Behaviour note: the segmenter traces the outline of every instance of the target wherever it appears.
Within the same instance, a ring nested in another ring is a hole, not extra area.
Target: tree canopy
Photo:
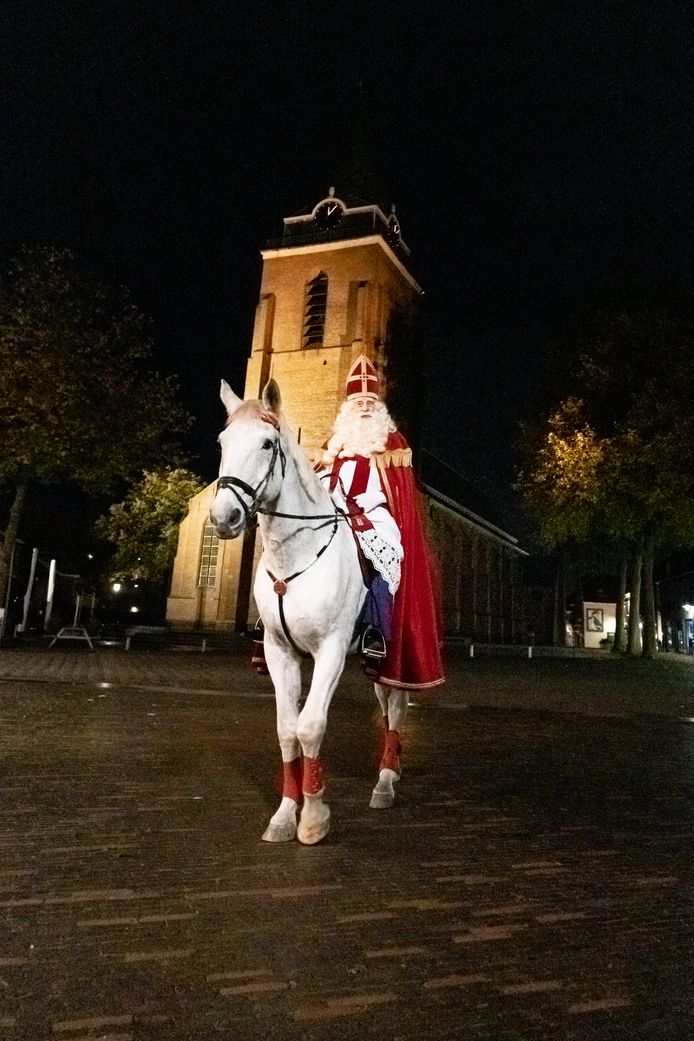
[[[97,535],[115,545],[116,551],[111,563],[113,577],[161,583],[169,573],[176,552],[179,526],[187,511],[189,500],[205,486],[204,481],[188,470],[167,468],[159,471],[145,471],[142,477],[131,489],[123,501],[111,506],[109,513],[98,519],[95,528]]]
[[[544,544],[556,548],[574,543],[584,548],[598,542],[618,547],[651,577],[655,553],[668,547],[694,544],[694,471],[689,462],[688,447],[694,434],[694,337],[691,300],[631,299],[628,303],[599,312],[577,352],[568,395],[556,403],[527,442],[524,462],[519,471],[518,484]],[[652,576],[643,587],[649,619],[644,621],[644,649],[652,651]],[[632,578],[632,614],[638,622],[638,580]]]
[[[540,539],[549,548],[572,540],[582,542],[588,539],[600,507],[601,487],[600,472],[604,457],[605,447],[584,416],[583,402],[575,398],[569,398],[558,406],[529,441],[526,453],[527,457],[518,474],[518,483],[527,505],[535,519]]]
[[[150,325],[124,288],[109,288],[79,270],[70,252],[46,247],[24,248],[0,277],[0,445],[0,482],[14,488],[14,499],[0,554],[0,604],[5,593],[9,560],[16,538],[26,489],[31,481],[49,482],[67,477],[89,492],[107,490],[119,479],[130,479],[147,465],[178,461],[172,453],[176,438],[190,422],[178,403],[175,379],[161,376],[151,369],[152,343]]]
[[[46,482],[66,475],[85,487],[101,490],[112,485],[115,478],[131,478],[146,462],[165,457],[172,444],[171,435],[183,429],[187,421],[178,404],[175,381],[148,370],[152,347],[149,323],[123,288],[113,290],[80,273],[70,253],[43,247],[23,250],[0,280],[0,374],[3,390],[0,400],[0,477],[6,481],[24,474]]]

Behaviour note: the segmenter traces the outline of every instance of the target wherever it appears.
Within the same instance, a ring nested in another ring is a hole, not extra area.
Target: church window
[[[323,342],[327,300],[328,284],[328,278],[324,272],[320,272],[308,283],[306,295],[303,336],[303,348],[321,346]]]
[[[207,521],[204,526],[202,537],[200,564],[198,579],[198,587],[214,587],[216,583],[219,540],[215,534],[213,525]]]

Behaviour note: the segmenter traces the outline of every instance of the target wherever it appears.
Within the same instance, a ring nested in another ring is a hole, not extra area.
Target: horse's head
[[[222,379],[220,396],[227,409],[227,423],[218,440],[221,447],[220,477],[209,517],[219,538],[236,538],[263,504],[274,501],[279,493],[285,465],[285,455],[280,442],[279,417],[281,402],[279,388],[274,380],[270,380],[263,391],[262,400],[245,402],[236,396],[227,383]]]

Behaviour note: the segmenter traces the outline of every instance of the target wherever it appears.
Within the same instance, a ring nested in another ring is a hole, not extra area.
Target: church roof
[[[495,536],[524,555],[528,554],[518,546],[518,540],[506,530],[501,512],[481,490],[469,479],[450,467],[437,457],[424,450],[420,456],[420,479],[423,491],[432,498],[485,531]]]

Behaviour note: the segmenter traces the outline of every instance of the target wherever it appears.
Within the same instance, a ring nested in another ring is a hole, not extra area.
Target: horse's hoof
[[[324,804],[318,807],[312,805],[309,796],[304,805],[304,810],[301,815],[297,830],[297,838],[302,844],[311,845],[318,843],[328,834],[330,827],[330,808]],[[306,806],[310,807],[310,812],[306,813]]]
[[[278,825],[271,822],[262,836],[262,840],[268,842],[286,842],[293,841],[296,836],[297,829],[295,824],[291,822],[282,823]]]
[[[389,808],[394,804],[395,796],[393,785],[400,779],[399,774],[392,770],[385,768],[380,771],[378,784],[373,790],[370,804],[370,808],[379,809],[385,809]]]
[[[370,803],[370,808],[379,809],[386,809],[391,807],[394,803],[395,797],[393,791],[379,791],[378,785],[373,791]]]
[[[330,829],[329,820],[327,820],[323,823],[317,824],[312,824],[304,828],[300,824],[297,830],[297,837],[300,843],[308,845],[318,844],[328,833]]]

